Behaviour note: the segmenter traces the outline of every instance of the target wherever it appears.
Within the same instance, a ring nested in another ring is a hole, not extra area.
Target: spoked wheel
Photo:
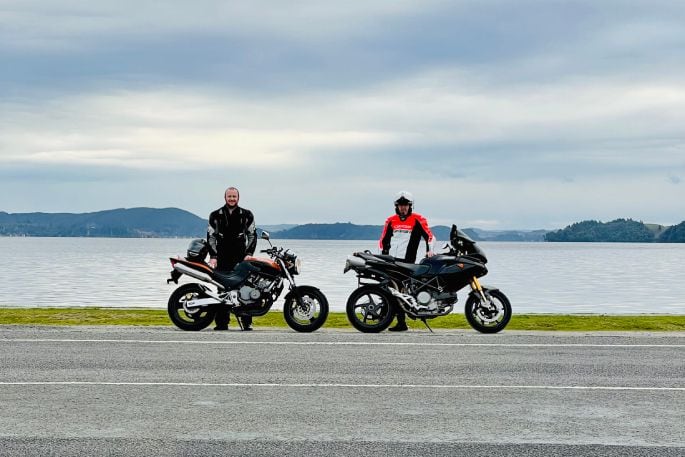
[[[198,331],[203,329],[210,325],[215,317],[216,311],[215,306],[204,307],[200,308],[190,308],[187,306],[189,301],[207,297],[202,288],[196,284],[185,284],[176,289],[169,298],[168,305],[168,313],[171,320],[179,329],[190,331]]]
[[[312,332],[320,328],[325,322],[328,315],[329,307],[327,299],[321,291],[311,286],[300,286],[295,290],[291,291],[286,297],[284,307],[284,318],[287,324],[293,329],[299,332]]]
[[[394,298],[381,288],[373,285],[359,287],[352,293],[348,299],[346,307],[346,311],[348,319],[354,328],[362,332],[367,333],[377,333],[386,329],[390,324],[395,314],[394,304],[393,302]]]
[[[471,294],[468,299],[465,305],[465,316],[470,325],[476,330],[482,333],[496,333],[505,328],[511,318],[512,312],[511,306],[507,296],[498,290],[483,290],[488,301],[483,303],[478,294]]]

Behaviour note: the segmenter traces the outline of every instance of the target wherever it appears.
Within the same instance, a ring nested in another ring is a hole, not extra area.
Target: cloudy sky
[[[124,207],[180,207],[203,217],[223,203],[223,189],[232,184],[241,190],[241,205],[254,210],[258,224],[325,222],[380,224],[392,211],[393,194],[406,188],[416,196],[416,209],[434,225],[452,223],[489,229],[554,229],[585,219],[610,220],[623,217],[663,224],[685,221],[685,3],[681,0],[498,1],[380,0],[329,2],[320,0],[182,1],[75,1],[1,0],[0,9],[0,212],[85,212]]]

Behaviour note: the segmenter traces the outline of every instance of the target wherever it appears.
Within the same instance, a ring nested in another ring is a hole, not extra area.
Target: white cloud
[[[0,161],[19,163],[117,166],[149,169],[198,168],[225,165],[283,167],[301,164],[303,154],[324,151],[328,148],[356,148],[382,145],[392,141],[386,133],[342,128],[332,129],[315,123],[309,127],[299,126],[298,117],[309,117],[308,108],[288,104],[260,105],[241,99],[224,99],[202,95],[184,95],[171,92],[139,93],[127,92],[102,96],[98,95],[61,98],[30,106],[4,105],[2,120],[8,120],[0,128]],[[289,117],[295,120],[294,125],[284,120]]]
[[[571,144],[566,153],[590,162],[621,160],[625,164],[682,162],[682,121],[685,117],[685,84],[660,85],[607,81],[527,87],[487,88],[470,82],[476,79],[457,72],[438,70],[383,86],[347,92],[296,94],[259,98],[221,91],[188,87],[148,91],[119,91],[46,99],[32,104],[4,103],[0,117],[0,160],[153,168],[201,167],[216,164],[277,167],[299,163],[303,154],[324,154],[328,151],[369,151],[392,148],[412,148],[427,152],[437,148],[460,149],[506,143],[548,146],[553,151],[560,144]],[[561,156],[540,152],[540,160]]]

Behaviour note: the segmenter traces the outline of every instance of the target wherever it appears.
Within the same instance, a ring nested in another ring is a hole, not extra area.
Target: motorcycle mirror
[[[273,247],[272,243],[270,241],[270,235],[268,231],[262,230],[260,237],[262,239],[266,240],[269,244],[272,248]]]

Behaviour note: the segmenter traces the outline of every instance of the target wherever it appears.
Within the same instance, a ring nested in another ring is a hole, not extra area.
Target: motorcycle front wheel
[[[498,290],[486,290],[485,292],[488,302],[483,303],[479,296],[475,294],[470,295],[465,305],[465,316],[469,324],[476,330],[482,333],[496,333],[505,328],[511,318],[512,312],[511,305],[506,295]]]
[[[373,285],[367,285],[357,289],[348,297],[346,308],[346,312],[348,319],[352,326],[361,332],[366,333],[378,333],[386,329],[390,324],[395,316],[394,299],[390,294],[380,287]]]
[[[315,287],[307,286],[298,286],[296,289],[291,291],[286,297],[283,311],[286,323],[293,329],[299,332],[312,332],[320,328],[325,322],[327,318],[329,309],[328,301],[324,294]]]
[[[188,301],[207,297],[202,288],[197,284],[192,283],[183,285],[177,288],[171,295],[168,302],[168,314],[174,325],[183,330],[190,331],[198,331],[203,329],[210,325],[214,319],[217,309],[213,306],[200,308],[190,309],[185,306]]]

